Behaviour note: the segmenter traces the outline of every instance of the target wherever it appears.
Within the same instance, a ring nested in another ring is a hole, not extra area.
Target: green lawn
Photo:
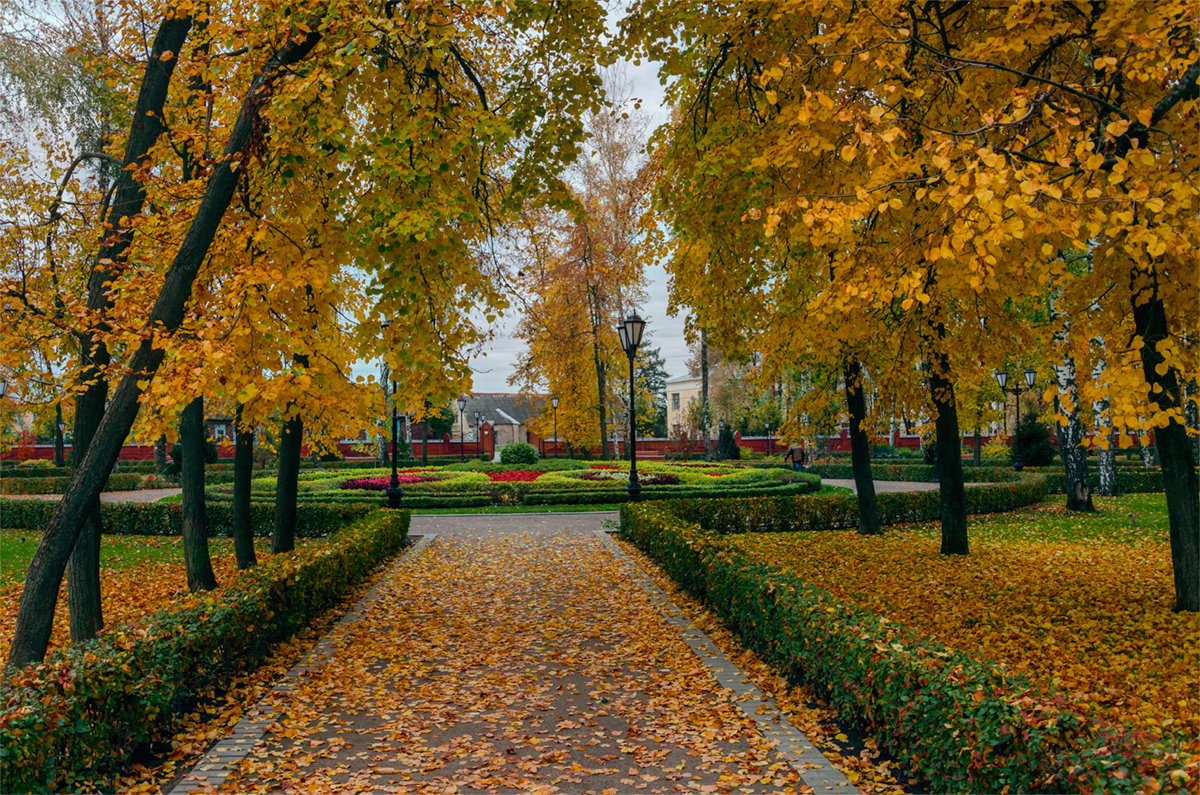
[[[111,570],[119,570],[133,567],[146,563],[173,563],[182,560],[182,542],[180,537],[164,536],[104,535],[101,541],[101,568]],[[0,590],[23,579],[40,539],[39,535],[34,531],[5,529],[0,531]],[[209,543],[212,556],[233,555],[231,538],[210,538]],[[267,539],[256,539],[256,544],[262,543]]]

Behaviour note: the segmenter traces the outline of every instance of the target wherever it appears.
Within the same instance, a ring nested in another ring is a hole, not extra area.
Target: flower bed
[[[542,477],[545,473],[536,471],[522,470],[515,470],[506,472],[491,472],[487,473],[488,478],[494,482],[532,482]]]
[[[349,490],[356,489],[376,491],[383,491],[391,486],[391,475],[384,476],[355,478],[342,481],[340,488]],[[402,484],[408,484],[428,482],[440,479],[427,475],[406,473],[397,475],[397,483]]]

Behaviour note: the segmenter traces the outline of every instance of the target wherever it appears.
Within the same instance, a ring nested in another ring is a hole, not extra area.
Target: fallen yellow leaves
[[[850,531],[780,535],[754,534],[731,538],[731,543],[793,570],[806,580],[852,602],[971,655],[999,663],[1042,684],[1064,690],[1099,721],[1133,724],[1156,734],[1168,731],[1200,736],[1200,627],[1194,614],[1172,613],[1173,596],[1170,553],[1166,540],[1135,544],[1033,540],[999,532],[996,538],[973,538],[971,556],[941,556],[930,529],[900,528],[880,537],[862,537]]]

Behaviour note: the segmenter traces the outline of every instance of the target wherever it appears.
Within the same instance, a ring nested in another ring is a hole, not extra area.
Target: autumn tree
[[[214,13],[198,21],[190,7],[139,8],[128,19],[156,18],[159,26],[147,59],[129,58],[142,72],[116,87],[121,96],[141,98],[125,141],[127,187],[115,190],[98,272],[117,323],[104,332],[124,352],[119,379],[88,448],[47,528],[26,578],[9,663],[22,666],[43,656],[62,573],[89,505],[94,501],[183,322],[201,269],[209,264],[242,270],[245,260],[208,256],[214,251],[244,251],[261,226],[225,221],[240,182],[268,174],[277,186],[293,183],[302,169],[321,175],[320,183],[291,184],[293,197],[336,198],[335,227],[322,223],[290,242],[299,250],[320,250],[311,258],[353,264],[371,286],[373,315],[405,317],[405,349],[389,352],[395,372],[411,382],[443,362],[462,375],[467,369],[458,352],[480,334],[461,309],[479,300],[492,307],[501,303],[479,254],[492,231],[528,198],[563,199],[567,190],[556,178],[562,163],[574,157],[580,117],[594,106],[593,66],[599,42],[600,12],[589,2],[552,10],[537,2],[517,8],[430,3],[399,9],[352,4],[255,8],[252,19]],[[182,64],[181,87],[200,73],[212,98],[211,162],[191,185],[182,180],[157,114],[147,114],[176,82],[175,71]],[[175,182],[183,198],[170,213],[146,214],[142,202],[147,181]],[[367,319],[351,329],[358,355],[379,355],[379,323]],[[5,278],[6,312],[22,310],[22,284]],[[282,261],[269,258],[255,278],[270,280]],[[316,390],[311,372],[292,373],[288,380]],[[124,270],[131,246],[139,252],[137,274]],[[332,231],[347,247],[315,246]],[[192,34],[211,46],[187,46]],[[136,28],[125,41],[136,46]],[[296,223],[315,217],[305,211]]]
[[[688,3],[648,1],[637,5],[626,26],[629,42],[665,65],[676,105],[688,113],[669,132],[670,154],[711,179],[735,180],[745,198],[729,205],[701,192],[702,202],[681,201],[675,215],[695,214],[735,239],[750,225],[797,255],[791,260],[810,274],[829,271],[837,288],[819,294],[821,333],[869,339],[885,319],[898,342],[896,367],[879,379],[910,394],[924,380],[938,431],[939,458],[951,471],[943,473],[943,550],[967,551],[961,511],[955,381],[975,377],[1003,348],[1054,348],[1052,329],[1031,327],[1010,307],[1040,295],[1059,294],[1085,338],[1135,341],[1141,366],[1110,358],[1105,368],[1115,425],[1131,428],[1139,414],[1155,430],[1167,486],[1178,609],[1200,607],[1196,470],[1187,443],[1179,387],[1196,371],[1196,351],[1176,331],[1196,326],[1196,225],[1181,221],[1194,215],[1197,191],[1188,176],[1198,154],[1178,143],[1195,125],[1198,73],[1192,11],[1182,2],[1154,6],[1009,3],[828,5],[815,2],[736,6],[721,16],[700,15]],[[1056,254],[1092,245],[1095,267],[1086,274],[1071,273]],[[922,362],[921,379],[902,378],[914,361]],[[712,285],[731,268],[726,264],[703,282]],[[1091,373],[1090,361],[1076,361],[1077,372]],[[1092,398],[1092,385],[1084,383],[1080,399]],[[989,322],[986,338],[978,329],[982,316]]]

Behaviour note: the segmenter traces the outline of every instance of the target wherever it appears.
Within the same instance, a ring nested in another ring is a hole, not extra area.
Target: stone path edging
[[[252,707],[235,726],[232,734],[223,738],[210,748],[188,774],[169,791],[168,795],[189,795],[195,792],[211,792],[220,786],[265,734],[275,720],[275,710],[255,713],[256,707]],[[338,631],[354,624],[380,597],[391,574],[409,561],[436,537],[438,533],[428,533],[421,536],[356,604],[331,627],[300,661],[296,663],[259,703],[265,700],[271,695],[288,693],[302,675],[326,662],[334,652]]]
[[[802,780],[816,792],[834,795],[856,795],[860,792],[813,744],[805,734],[788,721],[773,700],[765,696],[733,662],[671,601],[669,597],[650,577],[610,536],[607,530],[597,529],[595,533],[614,556],[623,562],[632,577],[647,593],[667,621],[678,629],[686,642],[722,686],[734,693],[734,701],[744,713],[754,721],[760,731],[799,774]]]

